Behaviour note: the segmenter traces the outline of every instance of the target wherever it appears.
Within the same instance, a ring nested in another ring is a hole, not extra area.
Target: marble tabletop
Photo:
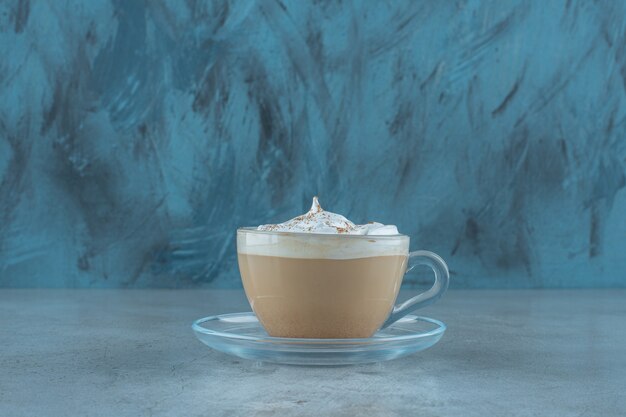
[[[213,314],[249,310],[243,292],[235,290],[24,290],[0,289],[0,416],[275,416],[365,415],[382,416],[626,416],[626,290],[582,290],[450,291],[440,303],[423,310],[421,314],[443,320],[450,327],[440,343],[427,351],[386,363],[330,368],[284,366],[251,362],[212,351],[196,340],[189,326],[194,319]]]

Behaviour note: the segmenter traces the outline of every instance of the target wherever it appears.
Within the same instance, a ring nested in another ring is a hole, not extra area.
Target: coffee
[[[369,337],[381,326],[392,310],[407,264],[409,237],[398,234],[396,227],[374,223],[356,225],[340,215],[322,210],[316,198],[309,212],[282,224],[261,226],[257,228],[239,229],[237,236],[238,262],[246,295],[261,324],[271,336],[299,338],[356,338]]]
[[[406,267],[407,256],[403,255],[376,256],[348,259],[300,258],[243,254],[239,253],[238,258],[242,279],[248,300],[267,332],[272,336],[299,338],[360,338],[369,337],[381,326],[393,307]]]
[[[271,336],[295,338],[369,338],[380,328],[392,324],[412,311],[436,301],[447,290],[449,274],[446,264],[437,254],[425,251],[409,252],[409,237],[399,234],[395,226],[372,222],[362,225],[354,224],[343,216],[323,210],[315,197],[309,212],[283,223],[264,225],[252,228],[240,228],[237,232],[237,247],[239,266],[246,295],[261,324]],[[398,306],[394,305],[405,271],[416,265],[428,265],[434,272],[435,282],[431,289],[408,300]]]

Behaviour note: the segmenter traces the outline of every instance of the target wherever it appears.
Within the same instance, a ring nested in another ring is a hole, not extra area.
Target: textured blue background
[[[626,3],[619,1],[317,1],[313,2],[243,1],[19,1],[0,2],[0,286],[137,287],[239,286],[233,245],[236,227],[285,220],[307,210],[312,195],[319,194],[323,206],[359,222],[374,220],[395,224],[413,239],[413,247],[435,250],[450,262],[455,287],[578,287],[626,285]],[[426,279],[426,274],[407,279],[410,285]]]

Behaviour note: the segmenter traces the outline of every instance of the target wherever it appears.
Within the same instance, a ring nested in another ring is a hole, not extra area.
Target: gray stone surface
[[[361,366],[326,368],[283,366],[250,362],[212,351],[195,339],[189,327],[192,320],[205,315],[248,310],[246,301],[241,291],[97,290],[0,290],[0,416],[220,416],[235,415],[268,416],[368,415],[381,416],[626,416],[626,290],[452,291],[436,306],[423,310],[423,314],[444,320],[450,328],[440,343],[430,350],[391,362]]]

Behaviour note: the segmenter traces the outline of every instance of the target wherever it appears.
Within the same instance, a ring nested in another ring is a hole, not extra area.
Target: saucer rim
[[[247,312],[229,313],[209,316],[198,319],[193,322],[191,326],[194,332],[200,333],[209,336],[215,336],[223,338],[257,342],[262,341],[283,343],[287,342],[292,343],[304,344],[309,343],[317,344],[342,343],[352,344],[359,343],[370,343],[374,342],[378,343],[403,341],[440,336],[447,330],[446,324],[439,320],[427,317],[410,314],[403,317],[387,327],[391,328],[397,324],[407,322],[425,321],[437,326],[436,328],[427,332],[419,332],[406,335],[362,338],[289,338],[268,336],[262,337],[257,337],[242,335],[234,333],[207,329],[200,325],[207,322],[229,318],[253,316],[258,321],[254,312],[249,311]]]

